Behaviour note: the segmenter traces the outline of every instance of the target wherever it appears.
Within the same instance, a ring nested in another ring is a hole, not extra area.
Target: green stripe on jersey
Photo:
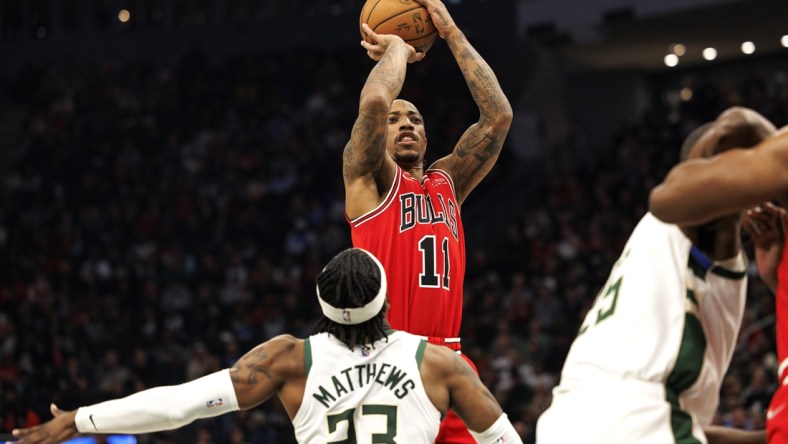
[[[669,390],[666,393],[666,398],[671,406],[671,422],[672,430],[675,441],[676,444],[701,444],[701,441],[696,438],[692,435],[692,425],[693,427],[692,417],[687,413],[680,409],[678,399],[678,394]]]
[[[696,307],[698,306],[698,302],[696,297],[694,291],[690,289],[687,289],[687,297]]]
[[[306,374],[308,377],[312,364],[311,342],[309,338],[306,338],[304,342],[304,357]]]
[[[671,404],[671,424],[676,444],[700,444],[699,440],[692,435],[692,417],[681,409],[678,398],[680,394],[694,384],[699,376],[702,368],[705,351],[707,343],[700,321],[695,315],[685,312],[685,321],[683,334],[675,366],[668,377],[666,385],[666,400]],[[687,297],[690,297],[689,291]]]
[[[424,352],[426,348],[427,342],[426,340],[421,340],[417,349],[415,357],[416,358],[417,366],[420,370],[420,367],[423,357]]]
[[[707,269],[703,265],[703,264],[691,254],[689,256],[688,265],[691,270],[695,276],[701,279],[705,280],[705,277]]]
[[[733,271],[719,266],[715,266],[711,268],[711,272],[725,278],[735,280],[739,280],[743,279],[746,275],[746,271]]]

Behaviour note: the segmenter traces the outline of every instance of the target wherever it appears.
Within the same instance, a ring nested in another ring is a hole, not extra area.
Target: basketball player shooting
[[[417,0],[427,9],[440,36],[448,45],[479,109],[480,119],[468,128],[456,144],[452,152],[425,169],[424,162],[428,141],[423,117],[414,103],[397,99],[405,80],[408,63],[419,61],[423,56],[397,36],[374,33],[367,25],[362,27],[375,43],[361,42],[370,57],[377,62],[370,73],[360,95],[359,113],[344,151],[343,173],[346,195],[346,215],[349,221],[354,247],[367,249],[379,258],[390,277],[389,295],[391,306],[388,318],[393,328],[428,337],[430,341],[460,351],[459,333],[462,313],[462,294],[466,259],[462,221],[460,215],[461,206],[469,194],[490,171],[498,157],[512,121],[512,109],[492,70],[470,43],[440,0]],[[472,438],[456,415],[450,412],[444,420],[436,443],[473,443]]]

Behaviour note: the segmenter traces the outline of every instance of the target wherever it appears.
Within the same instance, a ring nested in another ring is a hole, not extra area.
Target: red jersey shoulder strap
[[[367,213],[352,219],[348,218],[346,211],[344,216],[350,225],[356,227],[373,218],[379,214],[385,211],[388,206],[394,201],[398,193],[401,181],[402,181],[403,170],[397,165],[397,174],[394,175],[394,179],[386,197],[376,208]]]

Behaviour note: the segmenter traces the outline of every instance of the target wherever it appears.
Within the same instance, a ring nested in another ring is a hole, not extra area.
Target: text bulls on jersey
[[[400,198],[401,217],[400,232],[406,231],[414,227],[418,224],[426,224],[445,223],[449,228],[454,238],[458,239],[457,209],[455,203],[450,200],[446,203],[441,195],[437,195],[440,202],[440,210],[435,208],[430,197],[413,193],[406,193],[399,196]]]

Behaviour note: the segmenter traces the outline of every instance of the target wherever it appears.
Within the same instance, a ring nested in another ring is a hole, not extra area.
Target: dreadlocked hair
[[[371,301],[379,292],[381,284],[381,276],[379,267],[367,253],[358,249],[347,249],[336,255],[316,278],[317,285],[321,298],[327,303],[335,307],[352,308],[362,307]],[[374,317],[360,324],[350,325],[339,324],[323,316],[316,325],[314,332],[319,333],[325,332],[337,338],[352,350],[359,345],[371,345],[376,341],[383,338],[388,338],[387,332],[388,324],[386,320],[387,302],[383,309]]]

